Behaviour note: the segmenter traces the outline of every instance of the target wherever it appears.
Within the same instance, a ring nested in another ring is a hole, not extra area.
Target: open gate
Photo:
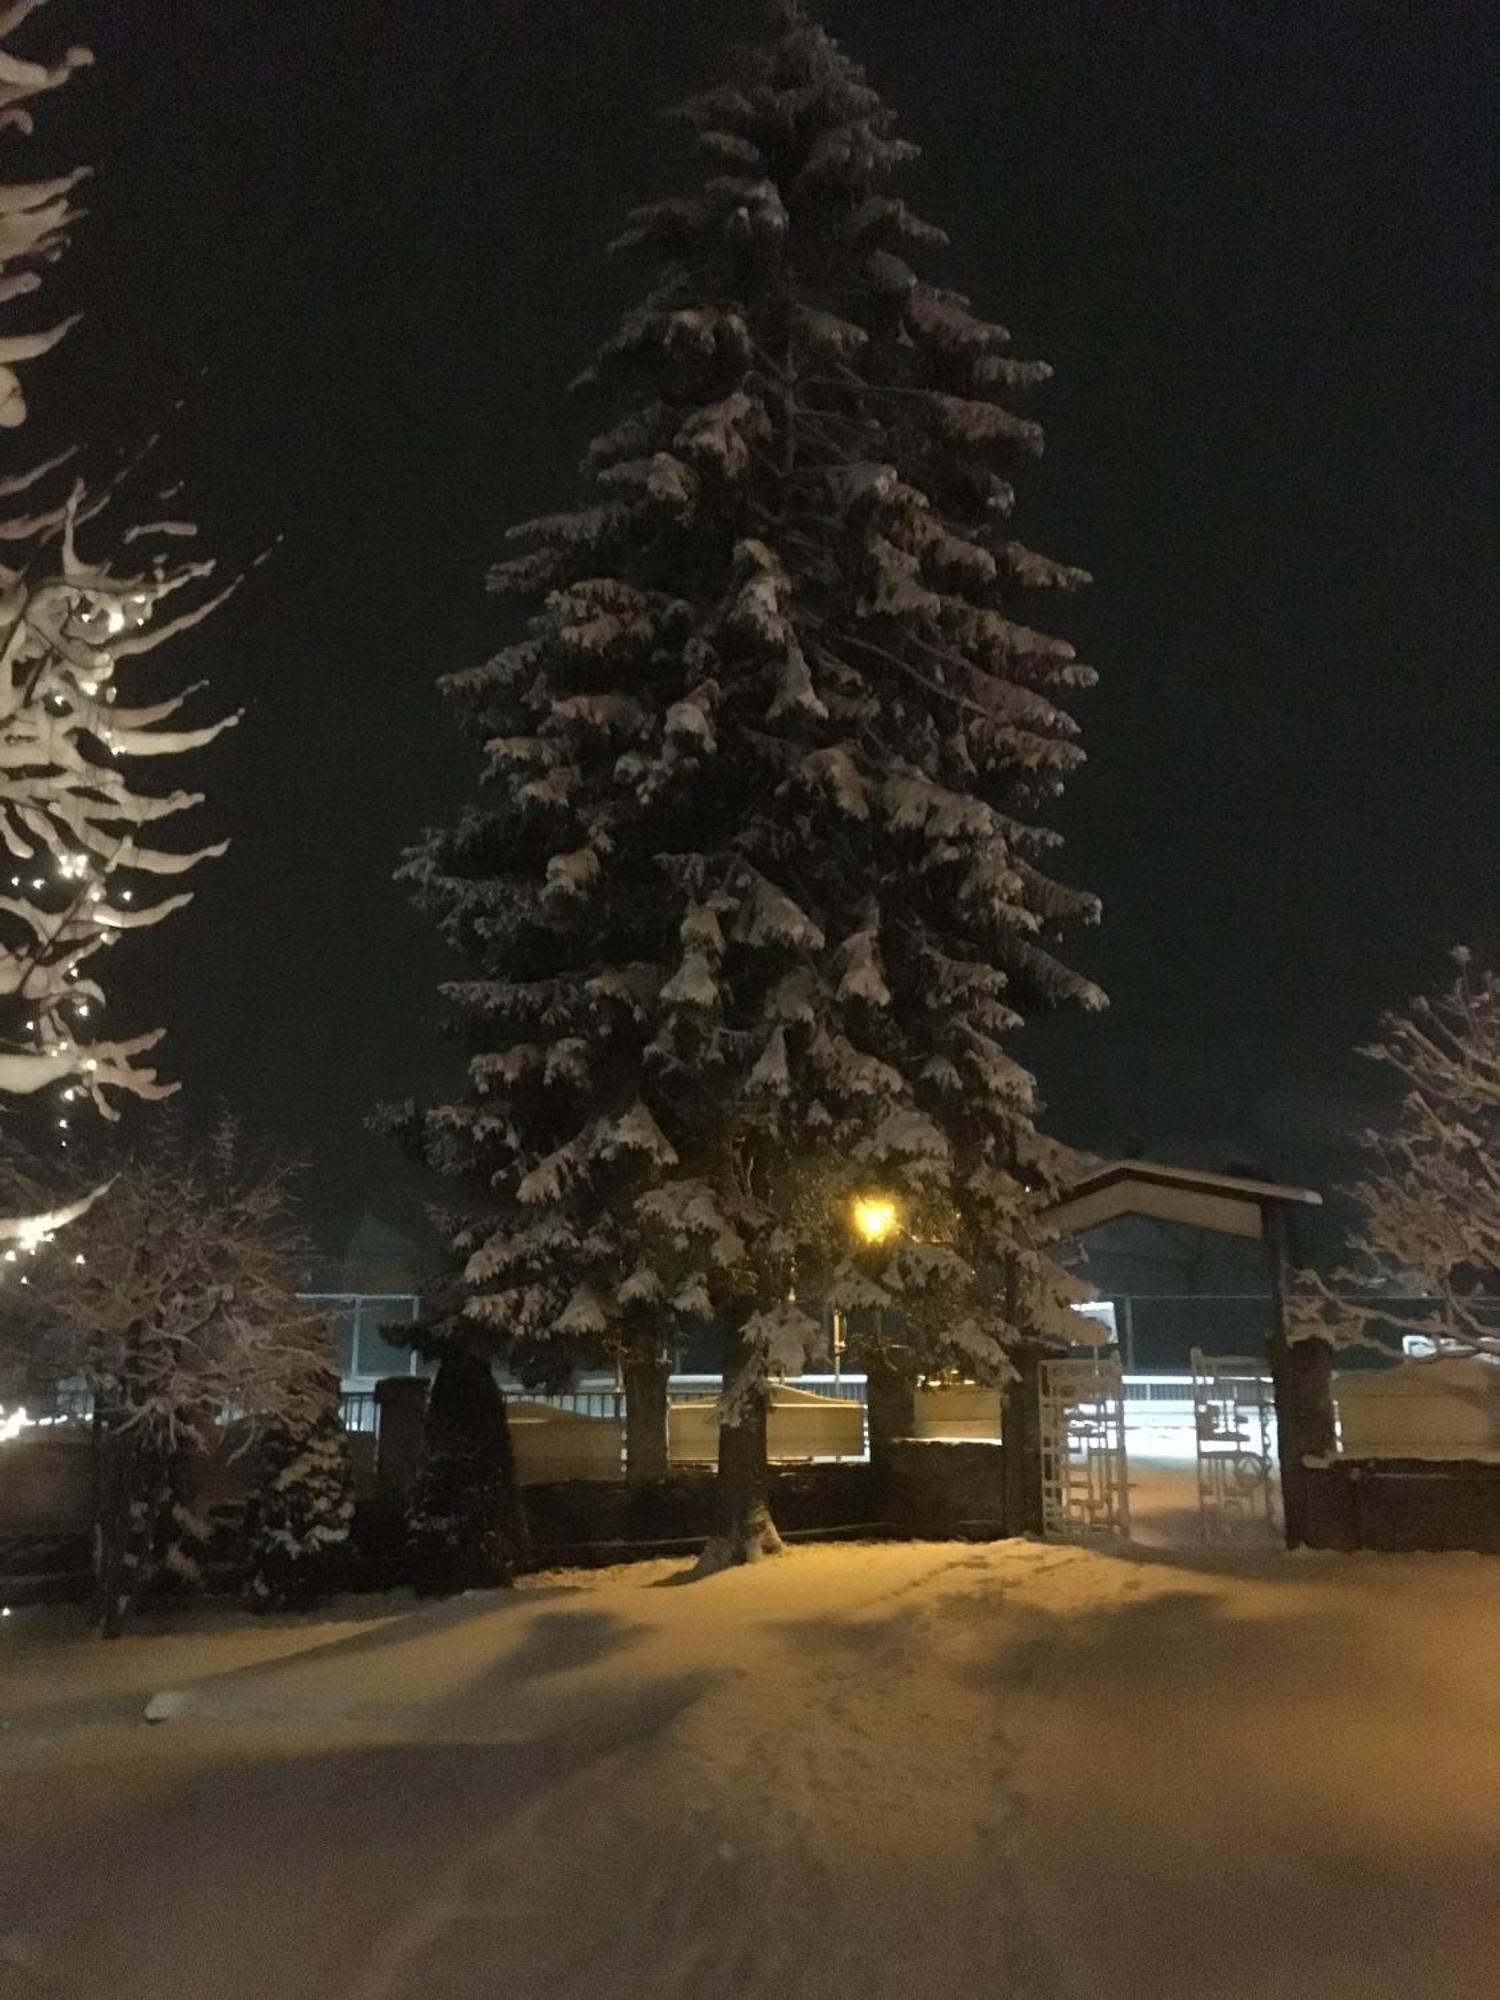
[[[1125,1539],[1130,1533],[1122,1371],[1119,1356],[1096,1353],[1087,1357],[1041,1362],[1039,1367],[1041,1468],[1044,1532],[1068,1540]]]
[[[1273,1384],[1263,1359],[1239,1356],[1210,1356],[1195,1348],[1192,1359],[1200,1527],[1204,1542],[1269,1542],[1276,1534],[1275,1419]]]

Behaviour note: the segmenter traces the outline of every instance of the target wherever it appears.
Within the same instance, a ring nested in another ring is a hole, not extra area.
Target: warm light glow
[[[886,1197],[865,1195],[854,1202],[853,1219],[856,1230],[869,1244],[878,1244],[886,1240],[897,1228],[897,1211],[894,1202]]]

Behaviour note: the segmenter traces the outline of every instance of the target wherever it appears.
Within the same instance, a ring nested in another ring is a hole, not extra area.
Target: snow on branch
[[[1400,1079],[1404,1090],[1392,1129],[1364,1135],[1372,1168],[1350,1191],[1361,1214],[1351,1240],[1352,1262],[1329,1282],[1313,1271],[1298,1274],[1295,1337],[1400,1352],[1394,1340],[1417,1335],[1439,1354],[1500,1357],[1500,975],[1474,966],[1467,950],[1456,950],[1457,977],[1440,996],[1415,1000],[1407,1015],[1387,1017],[1380,1040],[1362,1052]]]
[[[232,714],[194,723],[182,716],[197,687],[140,702],[131,692],[131,662],[202,622],[229,592],[214,585],[212,562],[183,560],[171,550],[192,529],[175,518],[126,527],[114,539],[131,554],[120,564],[81,543],[98,543],[114,489],[93,496],[78,479],[53,495],[50,482],[71,453],[0,475],[0,500],[26,495],[26,510],[0,517],[0,892],[0,1093],[31,1097],[53,1085],[113,1118],[112,1094],[158,1099],[171,1091],[140,1058],[160,1040],[160,1031],[100,1041],[92,1031],[105,992],[84,970],[127,931],[151,928],[191,900],[186,891],[160,895],[152,883],[186,875],[225,846],[164,846],[146,831],[202,803],[198,792],[153,792],[133,774],[137,761],[184,754],[210,743],[239,718]],[[79,213],[70,200],[86,169],[0,188],[0,307],[8,309],[37,292]],[[0,45],[0,125],[30,132],[29,100],[62,84],[91,57],[74,48],[52,66],[20,60]],[[39,331],[0,324],[0,427],[16,429],[27,417],[19,369],[47,353],[73,325],[69,319]],[[0,43],[33,9],[23,0],[0,15]]]
[[[119,1428],[138,1430],[160,1445],[209,1444],[228,1415],[242,1421],[247,1438],[263,1425],[287,1422],[310,1406],[332,1357],[322,1320],[295,1296],[298,1244],[289,1223],[289,1169],[240,1171],[218,1150],[197,1157],[142,1159],[124,1168],[103,1199],[88,1198],[45,1218],[70,1224],[65,1240],[41,1246],[28,1269],[27,1313],[7,1339],[33,1367],[84,1380]]]

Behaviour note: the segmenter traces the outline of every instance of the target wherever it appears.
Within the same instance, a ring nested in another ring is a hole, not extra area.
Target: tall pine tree
[[[473,970],[446,989],[472,1050],[464,1098],[410,1114],[410,1129],[433,1165],[467,1179],[482,1200],[454,1240],[471,1288],[468,1314],[503,1340],[552,1336],[649,1352],[673,1326],[712,1316],[729,1330],[713,1566],[776,1549],[763,1478],[767,1383],[818,1338],[811,1299],[897,1312],[928,1360],[1002,1374],[1006,1348],[1073,1297],[1037,1222],[1055,1151],[1037,1132],[1035,1086],[1005,1045],[1028,1011],[1103,998],[1054,954],[1061,927],[1097,916],[1095,900],[1054,881],[1046,860],[1057,839],[1037,819],[1081,757],[1064,699],[1094,678],[1068,645],[1020,619],[1024,594],[1087,580],[1013,539],[1011,470],[1041,450],[1041,430],[1013,407],[1049,371],[1008,357],[1006,332],[913,268],[947,241],[893,192],[914,151],[860,71],[799,4],[780,4],[769,41],[741,57],[733,81],[676,112],[708,161],[700,186],[635,213],[616,248],[645,262],[649,287],[583,379],[615,419],[588,451],[586,504],[517,529],[492,587],[527,612],[525,632],[493,661],[444,682],[486,759],[484,798],[412,852],[403,871]],[[901,1224],[874,1253],[853,1248],[848,1204],[872,1188],[891,1198]]]

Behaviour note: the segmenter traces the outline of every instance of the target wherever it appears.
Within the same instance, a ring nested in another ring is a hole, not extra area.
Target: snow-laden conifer
[[[767,1379],[816,1340],[818,1299],[897,1312],[927,1357],[995,1374],[1023,1328],[1047,1322],[1070,1294],[1036,1219],[1054,1157],[1038,1130],[1036,1088],[1009,1043],[1032,1010],[1101,1001],[1057,951],[1063,929],[1096,916],[1095,900],[1055,878],[1046,810],[1081,756],[1068,700],[1094,676],[1027,608],[1033,594],[1086,580],[1016,539],[1011,478],[1042,449],[1026,397],[1048,370],[1011,358],[1007,333],[934,277],[947,239],[909,209],[898,188],[914,151],[859,68],[794,4],[725,84],[676,113],[706,163],[692,189],[632,214],[616,248],[644,267],[647,288],[582,379],[610,413],[588,453],[579,508],[517,527],[491,581],[526,626],[495,659],[445,682],[486,764],[481,799],[410,854],[404,872],[471,969],[447,989],[472,1049],[467,1093],[411,1118],[428,1158],[481,1196],[454,1244],[468,1271],[471,1317],[502,1340],[558,1335],[633,1350],[707,1317],[730,1330],[721,1461],[724,1515],[710,1562],[775,1546],[757,1490]],[[902,1224],[876,1255],[851,1251],[847,1202],[869,1186],[891,1194]]]

